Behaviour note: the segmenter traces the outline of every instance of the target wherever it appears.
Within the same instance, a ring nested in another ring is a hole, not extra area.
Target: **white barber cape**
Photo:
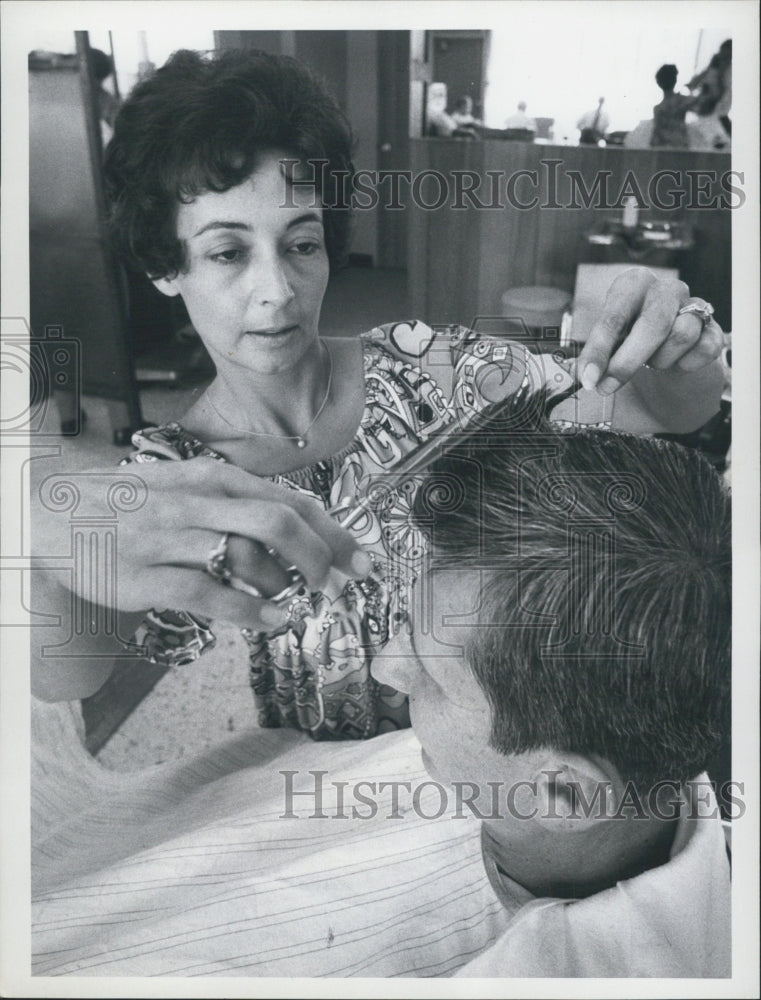
[[[720,978],[731,977],[731,899],[729,866],[724,835],[715,798],[704,773],[695,782],[701,802],[691,796],[679,821],[669,862],[582,900],[534,899],[525,904],[496,943],[455,973],[459,976],[482,977],[533,977],[636,978],[641,977]],[[515,899],[514,884],[498,873],[494,861],[487,855],[484,861],[501,899]],[[700,818],[688,820],[691,806]]]
[[[490,861],[483,863],[479,822],[451,798],[445,801],[422,767],[419,746],[410,730],[362,742],[317,743],[289,730],[251,730],[198,757],[127,774],[107,771],[83,750],[78,705],[33,703],[32,821],[33,974],[44,976],[313,976],[317,977],[554,976],[728,976],[729,882],[720,823],[702,820],[679,832],[670,863],[578,903],[538,900],[508,881],[497,882]],[[302,795],[285,796],[288,784]]]
[[[512,917],[495,895],[481,860],[479,822],[467,818],[427,820],[440,807],[440,795],[422,796],[416,812],[410,794],[396,786],[398,818],[392,820],[394,787],[378,790],[378,783],[408,781],[412,790],[428,780],[411,730],[359,742],[317,743],[292,730],[249,730],[199,757],[127,774],[107,771],[85,752],[76,731],[80,721],[76,704],[33,704],[33,781],[32,946],[34,975],[123,976],[448,976],[497,939]],[[369,807],[349,794],[357,781],[376,782],[376,793],[362,785]],[[291,770],[294,790],[312,792],[286,801],[286,777],[279,772]],[[319,809],[311,770],[323,772]],[[347,782],[342,809],[333,783]],[[374,818],[351,819],[354,802],[359,812]]]

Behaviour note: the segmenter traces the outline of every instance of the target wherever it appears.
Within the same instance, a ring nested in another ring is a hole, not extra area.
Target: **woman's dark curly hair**
[[[340,265],[348,247],[350,216],[341,196],[342,185],[353,173],[351,127],[339,107],[305,66],[292,58],[253,51],[234,50],[207,54],[180,49],[152,77],[137,85],[117,116],[113,137],[105,150],[104,167],[112,237],[118,253],[132,266],[153,278],[174,277],[185,265],[185,250],[176,233],[177,208],[206,191],[223,192],[241,183],[255,170],[259,156],[266,150],[279,149],[302,161],[327,161],[327,165],[307,168],[309,177],[315,176],[317,192],[322,198],[326,247],[331,266]]]

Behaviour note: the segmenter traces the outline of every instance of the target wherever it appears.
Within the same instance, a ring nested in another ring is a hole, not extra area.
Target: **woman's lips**
[[[272,328],[246,331],[248,335],[262,337],[271,338],[284,337],[298,329],[298,325],[293,325],[276,328]]]

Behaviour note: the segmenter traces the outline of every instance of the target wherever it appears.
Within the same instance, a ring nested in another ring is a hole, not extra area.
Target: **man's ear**
[[[163,294],[170,297],[176,296],[180,294],[180,290],[177,284],[177,279],[176,278],[168,278],[150,279],[156,288]]]
[[[588,830],[591,825],[612,817],[616,810],[622,782],[616,768],[605,759],[566,753],[553,753],[547,756],[533,778],[537,788],[537,813],[535,820],[549,831],[558,833]]]

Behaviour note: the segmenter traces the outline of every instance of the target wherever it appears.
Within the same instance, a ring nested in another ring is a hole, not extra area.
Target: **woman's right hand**
[[[358,547],[352,535],[341,527],[310,498],[208,457],[180,461],[160,461],[130,465],[75,477],[78,492],[97,491],[96,481],[104,476],[143,481],[143,502],[118,513],[115,560],[116,580],[114,605],[123,612],[176,608],[258,631],[271,631],[284,623],[286,614],[273,603],[225,586],[204,570],[210,553],[218,546],[223,533],[229,533],[226,565],[230,571],[265,595],[276,595],[291,581],[282,566],[296,565],[312,589],[320,589],[332,569],[359,579],[372,569],[371,559]],[[51,510],[49,503],[37,508],[34,531],[36,552],[63,552],[69,537],[69,519]],[[93,587],[85,572],[73,572],[68,587],[80,596],[92,601]],[[79,506],[97,504],[97,496],[81,498]],[[278,553],[280,562],[266,550],[270,547]]]

